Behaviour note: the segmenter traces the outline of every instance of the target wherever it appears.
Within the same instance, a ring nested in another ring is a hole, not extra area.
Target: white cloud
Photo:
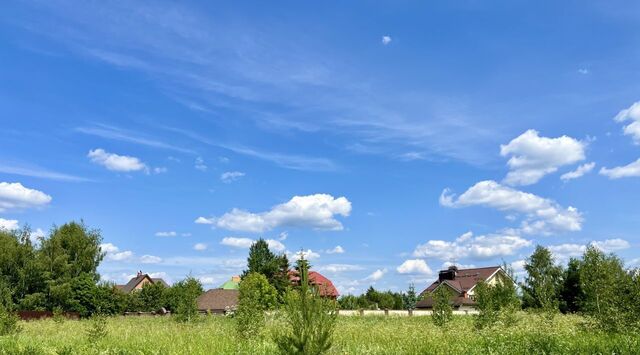
[[[578,68],[578,73],[585,75],[590,73],[590,71],[586,68],[580,68],[579,70]]]
[[[233,247],[240,248],[250,248],[253,243],[256,242],[252,239],[248,238],[228,237],[224,237],[220,243],[220,244]]]
[[[231,171],[229,172],[225,172],[221,174],[220,179],[223,183],[231,183],[239,179],[244,176],[245,176],[245,173],[237,171]]]
[[[418,245],[414,251],[412,256],[419,257],[436,258],[446,261],[468,257],[476,259],[487,259],[512,255],[521,249],[531,246],[532,242],[517,235],[503,234],[498,234],[484,235],[473,237],[472,233],[467,232],[454,241],[434,240],[430,240],[423,244]]]
[[[250,238],[238,237],[224,237],[220,243],[220,244],[233,247],[240,248],[250,248],[252,244],[256,242],[256,240]],[[272,251],[277,252],[283,252],[286,248],[284,244],[277,240],[273,239],[266,239],[268,246]]]
[[[153,172],[156,174],[166,173],[169,170],[165,167],[155,167],[154,169],[153,167]]]
[[[9,231],[19,229],[19,221],[17,220],[10,220],[2,218],[0,218],[0,229],[4,229]]]
[[[616,179],[628,177],[640,177],[640,159],[627,165],[613,168],[609,169],[605,167],[601,168],[599,174],[606,176],[611,179]]]
[[[327,193],[303,196],[295,196],[288,202],[274,206],[270,211],[259,213],[254,213],[234,208],[220,217],[207,219],[203,217],[196,218],[196,223],[207,224],[213,224],[217,227],[229,230],[252,232],[262,232],[283,226],[311,227],[318,230],[342,230],[343,226],[335,217],[336,215],[349,216],[351,209],[351,203],[344,197],[335,198]]]
[[[285,251],[286,248],[284,244],[277,240],[271,239],[267,239],[266,241],[268,245],[271,250],[277,252],[281,252]]]
[[[409,260],[405,260],[401,265],[396,268],[397,272],[401,274],[422,274],[429,275],[433,273],[431,269],[423,259],[411,259]]]
[[[363,270],[363,267],[358,265],[346,264],[330,264],[326,265],[318,266],[317,270],[322,272],[337,273],[338,273]]]
[[[106,253],[105,258],[106,260],[115,261],[123,261],[130,260],[134,255],[132,251],[120,251],[118,247],[111,243],[104,243],[100,245],[101,250]]]
[[[148,171],[148,167],[136,157],[127,156],[109,153],[102,149],[89,150],[88,156],[92,162],[103,166],[112,171],[126,172],[137,171]]]
[[[42,207],[50,203],[52,199],[52,197],[38,190],[27,188],[20,183],[14,183],[0,182],[0,212],[3,212],[11,210],[19,210],[29,208],[33,208]]]
[[[331,249],[326,251],[327,254],[340,254],[345,253],[345,252],[344,248],[339,245]]]
[[[161,262],[163,260],[160,257],[151,255],[142,255],[144,256],[140,257],[140,262],[144,264],[156,264]]]
[[[586,249],[586,245],[582,244],[566,243],[565,244],[553,245],[547,247],[559,261],[564,262],[571,257],[580,257]],[[630,248],[631,246],[628,241],[618,238],[599,241],[593,241],[589,243],[604,252],[609,253]]]
[[[279,238],[277,238],[281,241],[282,241],[286,240],[288,236],[288,232],[284,231],[279,234]]]
[[[382,37],[381,41],[383,45],[387,45],[392,42],[392,38],[390,36],[386,35],[382,36]]]
[[[365,278],[365,280],[373,281],[377,281],[379,280],[386,274],[387,270],[388,269],[378,269]]]
[[[201,243],[196,243],[193,247],[194,250],[199,251],[203,251],[207,249],[207,244]]]
[[[177,233],[174,231],[161,231],[155,233],[155,236],[162,237],[173,237],[177,236]]]
[[[181,236],[184,237],[189,237],[193,234],[189,233],[181,233]]]
[[[194,167],[198,170],[202,171],[206,171],[208,168],[204,161],[201,157],[197,157],[194,164]]]
[[[31,241],[34,245],[40,242],[40,240],[46,236],[44,231],[40,228],[35,229],[37,230],[31,232],[30,239]]]
[[[596,164],[593,162],[589,163],[587,163],[580,166],[575,170],[561,175],[561,180],[566,181],[578,178],[583,176],[583,175],[592,171]]]
[[[289,252],[289,257],[295,260],[298,260],[304,257],[304,259],[308,260],[312,260],[320,258],[320,254],[312,251],[311,249],[305,250],[307,251],[301,250],[294,253]]]
[[[631,105],[629,108],[621,110],[615,117],[614,120],[618,122],[623,122],[632,121],[624,127],[624,134],[632,136],[635,144],[640,144],[640,100]]]
[[[484,206],[511,213],[518,213],[524,216],[520,231],[529,234],[541,233],[547,234],[553,231],[577,231],[581,230],[582,217],[579,211],[571,206],[565,209],[552,200],[504,186],[494,181],[488,180],[477,183],[457,198],[449,189],[444,189],[440,197],[440,203],[445,206],[450,207]]]
[[[197,224],[213,224],[215,223],[215,219],[213,218],[208,218],[200,216],[194,222]]]
[[[500,154],[505,157],[510,157],[507,164],[511,170],[507,175],[504,182],[510,185],[530,185],[537,182],[546,175],[557,171],[559,167],[576,163],[585,159],[585,155],[586,143],[567,136],[563,136],[556,138],[540,137],[537,131],[530,129],[506,145],[501,145]]]

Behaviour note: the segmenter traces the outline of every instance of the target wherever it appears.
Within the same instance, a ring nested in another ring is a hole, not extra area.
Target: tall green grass
[[[513,327],[476,330],[471,317],[457,316],[444,328],[435,327],[429,317],[339,317],[335,332],[334,345],[330,353],[344,354],[640,354],[640,334],[606,334],[591,330],[583,325],[584,319],[577,316],[557,316],[552,323],[533,315],[518,314],[521,320]],[[270,319],[262,337],[251,341],[237,340],[233,319],[207,315],[201,321],[183,324],[166,317],[116,317],[107,319],[106,336],[97,339],[87,336],[87,330],[91,325],[91,320],[57,322],[50,320],[21,322],[22,332],[11,336],[0,337],[0,354],[271,354],[276,352],[276,347],[268,334],[281,325],[276,320]]]

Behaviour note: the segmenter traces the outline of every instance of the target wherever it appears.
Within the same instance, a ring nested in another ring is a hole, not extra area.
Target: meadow
[[[640,334],[605,334],[584,326],[584,318],[577,316],[557,316],[551,322],[534,315],[519,313],[519,320],[515,326],[475,330],[471,316],[456,316],[448,326],[442,329],[434,326],[429,316],[419,317],[385,317],[371,316],[339,317],[334,336],[334,345],[330,353],[339,354],[616,354],[640,354]],[[201,320],[191,323],[179,323],[168,317],[111,317],[106,320],[106,336],[97,339],[86,334],[93,324],[90,320],[56,322],[50,319],[20,323],[22,331],[15,335],[0,337],[0,354],[270,354],[276,351],[275,345],[271,340],[270,333],[279,326],[279,321],[271,318],[261,338],[253,340],[241,340],[236,337],[233,319],[217,316],[203,316]]]

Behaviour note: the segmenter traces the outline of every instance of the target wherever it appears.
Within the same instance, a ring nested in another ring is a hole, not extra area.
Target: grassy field
[[[559,316],[550,324],[536,316],[522,314],[517,325],[507,329],[499,327],[488,330],[478,331],[473,328],[471,317],[458,316],[446,329],[439,329],[432,324],[430,317],[340,317],[336,329],[332,353],[339,354],[557,354],[640,354],[640,335],[611,335],[585,330],[582,318],[575,316]],[[98,340],[92,340],[86,335],[91,322],[86,320],[57,323],[52,320],[21,322],[22,330],[18,335],[0,337],[0,354],[246,354],[274,354],[275,348],[268,335],[279,324],[271,320],[262,339],[251,341],[241,341],[235,338],[233,319],[213,316],[192,324],[179,324],[169,318],[133,317],[110,318],[107,322],[107,336]]]

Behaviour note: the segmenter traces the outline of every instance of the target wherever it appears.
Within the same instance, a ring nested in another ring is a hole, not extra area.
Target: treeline
[[[571,258],[566,267],[557,265],[550,250],[538,245],[534,252],[525,262],[526,277],[520,285],[522,290],[522,308],[550,314],[559,312],[584,314],[594,321],[596,325],[604,330],[613,331],[640,329],[640,273],[638,269],[626,269],[621,259],[614,254],[607,254],[593,245],[588,245],[581,258]]]
[[[100,248],[102,238],[99,230],[90,229],[83,223],[70,222],[59,227],[54,227],[46,237],[42,237],[34,243],[31,231],[28,227],[14,231],[0,230],[0,310],[8,311],[23,310],[45,310],[59,312],[78,312],[83,318],[97,313],[107,315],[121,314],[126,311],[156,311],[163,307],[168,310],[175,312],[188,307],[195,308],[195,298],[203,292],[200,282],[192,278],[188,278],[168,288],[158,284],[145,285],[140,292],[123,293],[111,282],[101,282],[97,269],[105,254]]]
[[[400,310],[410,310],[414,309],[419,297],[416,295],[414,286],[412,283],[406,293],[402,292],[394,292],[390,290],[386,291],[379,291],[371,286],[368,288],[366,292],[358,296],[352,295],[343,295],[338,300],[340,308],[350,310],[364,309],[373,310],[377,309]]]

